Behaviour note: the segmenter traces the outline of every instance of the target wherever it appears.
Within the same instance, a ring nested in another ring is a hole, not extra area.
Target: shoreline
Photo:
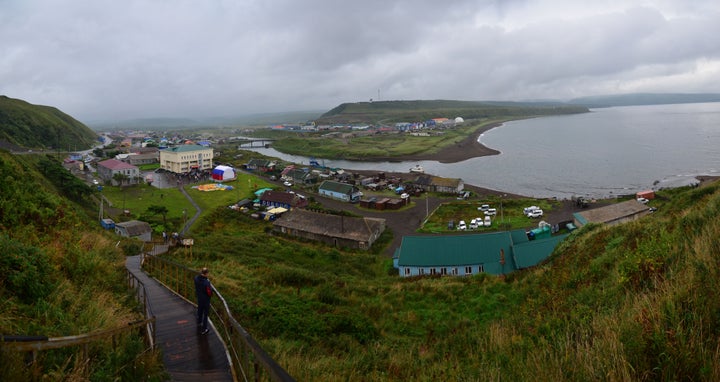
[[[478,157],[494,155],[499,155],[501,152],[481,144],[478,140],[482,134],[492,129],[502,125],[506,122],[495,122],[481,127],[474,133],[465,138],[460,142],[454,145],[446,147],[435,153],[425,153],[387,157],[379,157],[363,158],[362,161],[371,162],[395,162],[418,161],[436,161],[442,163],[455,163]]]

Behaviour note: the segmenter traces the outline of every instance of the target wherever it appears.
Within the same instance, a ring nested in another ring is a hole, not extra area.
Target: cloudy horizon
[[[716,1],[630,0],[600,0],[589,3],[566,0],[365,1],[359,2],[269,0],[265,1],[231,0],[128,0],[124,1],[0,0],[0,95],[56,107],[82,121],[164,117],[199,118],[310,110],[328,110],[346,101],[438,99],[516,101],[534,99],[570,99],[585,96],[639,92],[720,93],[720,3]]]

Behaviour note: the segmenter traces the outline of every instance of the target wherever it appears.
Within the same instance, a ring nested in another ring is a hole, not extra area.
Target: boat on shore
[[[424,171],[423,167],[418,164],[419,165],[417,165],[409,170],[412,173],[424,173]]]

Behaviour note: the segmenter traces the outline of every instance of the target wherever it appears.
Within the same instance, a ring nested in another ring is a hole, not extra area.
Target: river
[[[395,172],[406,172],[417,164],[423,166],[426,173],[451,178],[460,178],[468,184],[526,196],[567,198],[578,195],[601,198],[633,193],[640,190],[682,186],[695,182],[695,175],[709,175],[720,176],[720,103],[686,104],[618,107],[597,109],[585,114],[553,116],[508,122],[483,134],[479,139],[484,145],[499,150],[501,155],[479,157],[456,163],[441,163],[434,161],[390,162],[364,162],[324,159],[317,159],[326,166],[351,170],[356,169]],[[253,148],[252,150],[287,161],[308,164],[310,157],[287,155],[270,148]]]

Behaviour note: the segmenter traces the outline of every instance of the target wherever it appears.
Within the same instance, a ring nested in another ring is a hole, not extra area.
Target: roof
[[[457,187],[460,183],[462,179],[454,178],[445,178],[429,175],[421,175],[416,178],[415,183],[419,185],[430,186],[428,185],[438,186],[453,187]]]
[[[441,236],[404,236],[400,248],[398,266],[443,266],[454,265],[459,266],[500,261],[501,248],[506,255],[511,253],[512,245],[512,237],[508,231],[483,234],[472,234]]]
[[[557,244],[565,238],[567,234],[563,235],[553,236],[547,239],[528,241],[524,243],[516,244],[514,247],[514,259],[518,269],[526,268],[536,265],[547,258],[553,251]]]
[[[192,144],[187,144],[185,145],[180,145],[165,149],[163,151],[175,152],[180,153],[180,152],[203,151],[212,150],[212,148],[206,147],[200,145]]]
[[[328,214],[305,210],[295,209],[283,215],[281,219],[276,220],[273,225],[326,236],[369,242],[373,235],[379,234],[385,227],[385,219],[375,218],[352,217]]]
[[[338,193],[345,194],[350,194],[354,191],[354,186],[349,184],[326,180],[327,181],[323,181],[319,187],[320,190],[325,190]]]
[[[559,242],[563,240],[567,235],[554,236],[550,238],[530,241],[524,230],[514,230],[482,234],[469,234],[442,236],[409,236],[403,237],[402,243],[396,254],[398,258],[398,266],[427,267],[467,266],[477,264],[486,264],[485,272],[498,273],[534,266],[548,257]],[[501,263],[501,259],[505,259],[505,264]]]
[[[151,231],[151,227],[150,227],[149,223],[136,220],[133,220],[125,222],[115,223],[115,226],[123,228],[127,231],[129,236],[138,236]]]
[[[626,217],[635,215],[640,213],[647,212],[648,207],[634,199],[589,210],[576,213],[574,215],[580,223],[585,224],[589,222],[596,223],[606,223]]]
[[[267,190],[261,194],[260,199],[261,201],[265,201],[286,204],[291,206],[295,206],[300,203],[300,198],[297,194],[293,193],[278,191]]]
[[[137,167],[121,161],[114,159],[109,159],[98,163],[98,166],[101,166],[112,170],[135,169],[137,169]]]

